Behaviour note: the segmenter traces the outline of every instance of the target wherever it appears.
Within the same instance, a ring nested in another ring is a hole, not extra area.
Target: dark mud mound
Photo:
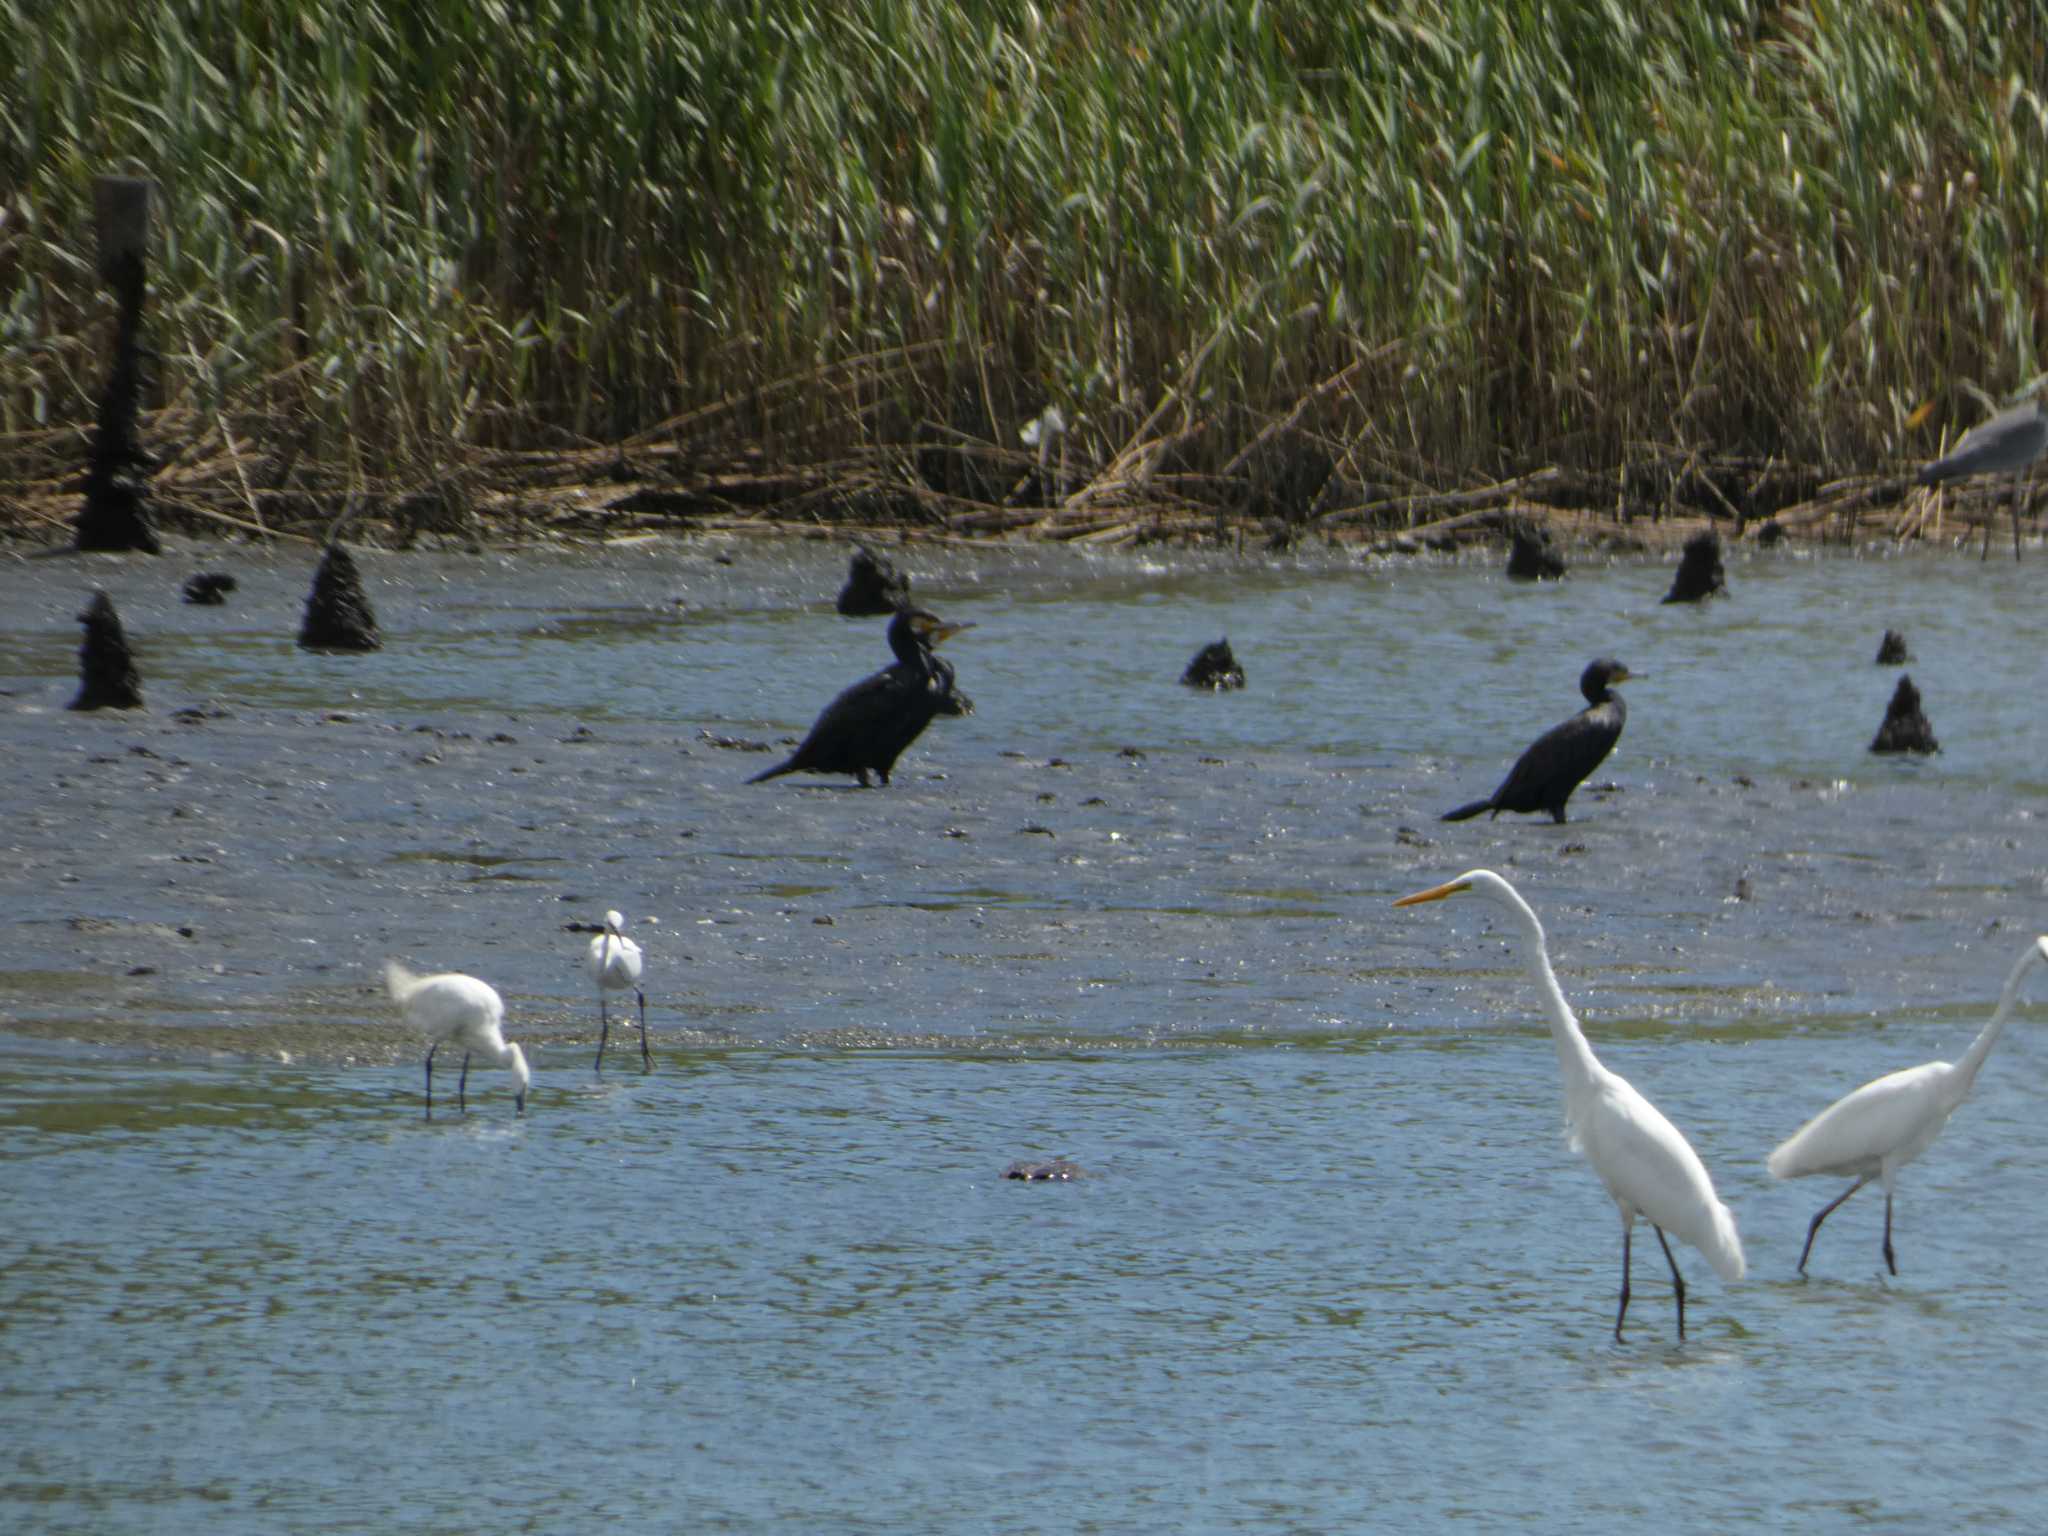
[[[1893,666],[1905,664],[1912,659],[1903,635],[1896,630],[1888,629],[1884,632],[1874,663],[1881,666]]]
[[[377,625],[355,563],[343,546],[331,545],[317,570],[306,605],[298,643],[302,648],[322,650],[372,651],[382,647]]]
[[[1183,685],[1220,691],[1242,689],[1246,683],[1244,670],[1235,657],[1226,637],[1203,647],[1189,663],[1180,680]]]
[[[185,603],[196,605],[224,605],[225,595],[236,590],[237,582],[235,576],[217,572],[202,572],[194,575],[186,581],[182,589],[182,598]]]
[[[1684,544],[1679,567],[1670,590],[1662,601],[1666,603],[1695,602],[1726,593],[1726,581],[1721,541],[1717,532],[1710,529],[1694,535]]]
[[[1940,748],[1922,706],[1920,693],[1909,676],[1902,675],[1887,709],[1885,718],[1869,749],[1874,753],[1889,754],[1909,752],[1927,754],[1939,752]]]
[[[892,563],[861,545],[856,545],[847,578],[838,595],[836,607],[840,615],[857,617],[887,615],[910,605],[909,579],[895,568]]]
[[[1566,573],[1566,562],[1547,525],[1531,517],[1518,517],[1511,520],[1508,530],[1512,542],[1505,573],[1509,578],[1520,580],[1560,580]]]
[[[134,709],[143,707],[140,676],[114,606],[105,592],[96,592],[90,605],[78,616],[86,631],[80,651],[81,689],[67,708],[86,711],[104,708]]]

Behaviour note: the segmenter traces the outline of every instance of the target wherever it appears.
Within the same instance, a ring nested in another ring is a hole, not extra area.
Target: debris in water
[[[837,610],[843,616],[875,616],[891,614],[910,605],[909,579],[897,570],[886,558],[875,554],[863,545],[856,544],[847,578],[838,595]]]
[[[1921,694],[1908,675],[1902,675],[1888,706],[1884,720],[1870,748],[1873,753],[1893,753],[1912,752],[1926,754],[1938,752],[1940,747],[1922,707]]]
[[[1716,531],[1709,529],[1692,536],[1684,545],[1680,564],[1672,586],[1663,603],[1696,602],[1708,597],[1726,593],[1726,581],[1720,537]]]
[[[377,624],[354,561],[343,546],[337,543],[329,547],[317,571],[306,604],[298,645],[305,649],[367,651],[381,648]]]
[[[190,577],[183,586],[182,595],[184,603],[198,605],[222,605],[226,595],[237,588],[236,578],[229,574],[217,572],[201,572]]]
[[[143,707],[140,677],[113,603],[104,591],[97,591],[88,607],[78,616],[86,631],[80,651],[81,687],[68,709],[86,711],[104,708],[134,709]]]
[[[1244,670],[1235,657],[1226,637],[1202,648],[1189,664],[1180,680],[1186,686],[1222,691],[1244,688],[1246,681]]]
[[[1010,1164],[1003,1174],[1003,1178],[1028,1181],[1070,1181],[1087,1177],[1086,1170],[1064,1157],[1041,1161],[1018,1160]]]
[[[1567,567],[1547,525],[1533,517],[1519,516],[1510,520],[1509,527],[1512,544],[1505,572],[1509,578],[1522,580],[1559,579],[1565,575]]]

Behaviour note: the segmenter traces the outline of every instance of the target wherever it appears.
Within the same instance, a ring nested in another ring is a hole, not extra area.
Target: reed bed
[[[46,490],[92,418],[112,309],[93,277],[91,177],[147,174],[162,192],[147,326],[159,360],[151,441],[214,514],[268,526],[292,506],[484,508],[519,476],[629,479],[677,517],[751,508],[783,518],[1091,538],[1154,515],[1177,527],[1400,528],[1443,516],[1433,498],[1555,470],[1625,514],[1668,512],[1697,484],[1701,516],[1765,517],[1839,474],[1884,472],[1925,454],[2039,372],[2048,330],[2048,64],[2040,0],[1785,5],[1689,0],[1658,6],[1447,0],[1386,4],[873,0],[445,0],[178,0],[0,4],[0,496]],[[1701,460],[1761,467],[1734,497]]]

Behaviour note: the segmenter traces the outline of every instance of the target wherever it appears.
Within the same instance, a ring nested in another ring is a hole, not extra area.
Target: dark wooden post
[[[84,504],[74,532],[76,549],[162,552],[153,524],[148,479],[154,465],[141,446],[137,423],[141,399],[143,356],[139,333],[146,282],[146,256],[153,183],[142,178],[98,177],[94,184],[100,277],[114,290],[119,306],[114,364],[99,406],[91,448]]]

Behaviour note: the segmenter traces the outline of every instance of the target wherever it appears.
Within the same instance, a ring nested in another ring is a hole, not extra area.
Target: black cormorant
[[[1621,735],[1626,716],[1626,705],[1613,688],[1633,676],[1621,662],[1602,657],[1588,665],[1579,681],[1589,707],[1543,734],[1527,748],[1493,794],[1444,814],[1442,821],[1466,820],[1483,812],[1550,813],[1558,824],[1566,822],[1566,802],[1579,784],[1608,756]]]
[[[923,608],[906,607],[898,611],[888,626],[887,639],[896,660],[893,665],[845,689],[823,710],[802,743],[785,761],[749,779],[750,784],[797,771],[854,775],[867,788],[872,771],[886,787],[896,759],[937,715],[961,716],[973,713],[972,701],[957,689],[953,667],[933,653],[932,647],[971,625],[947,623]]]

